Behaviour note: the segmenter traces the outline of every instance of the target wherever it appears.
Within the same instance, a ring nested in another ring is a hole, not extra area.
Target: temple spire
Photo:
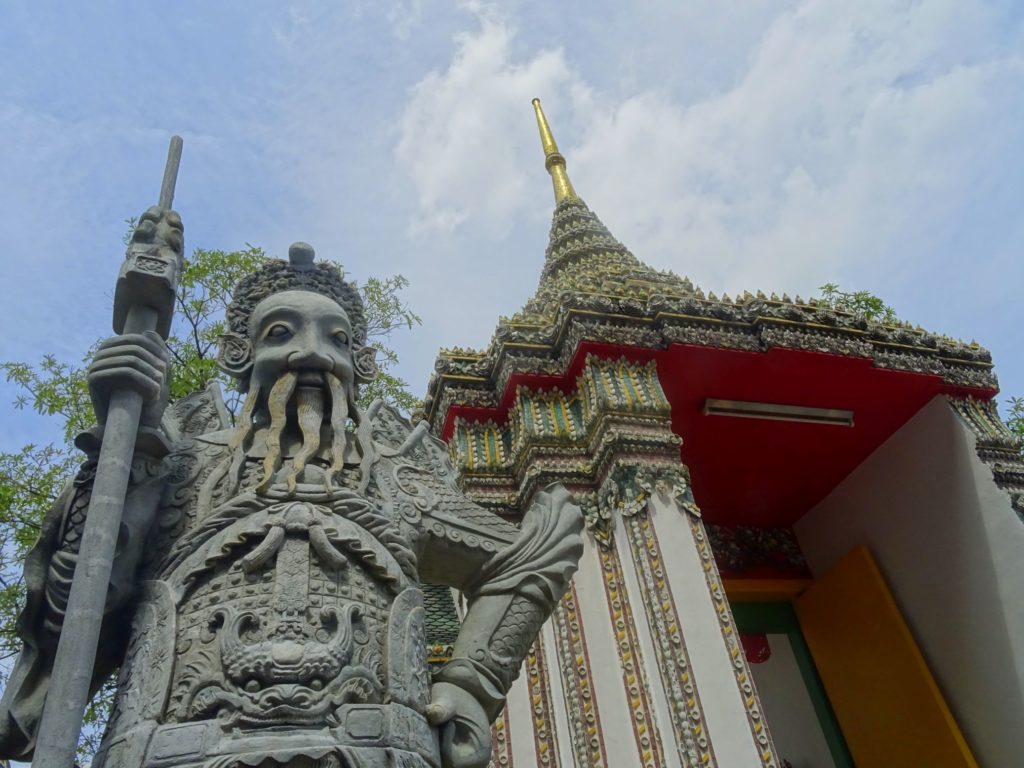
[[[573,200],[579,199],[566,172],[566,164],[564,156],[560,153],[545,116],[539,99],[535,98],[531,101],[535,111],[543,149],[545,154],[545,166],[552,178],[556,204],[568,199]]]

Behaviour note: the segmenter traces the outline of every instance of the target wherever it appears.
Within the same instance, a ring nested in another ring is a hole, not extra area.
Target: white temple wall
[[[500,726],[506,735],[498,740],[496,763],[501,766],[673,768],[684,765],[730,768],[762,768],[775,764],[770,747],[758,748],[758,733],[767,743],[758,705],[714,566],[708,570],[701,547],[702,526],[672,501],[659,498],[637,516],[615,520],[612,549],[602,549],[589,538],[570,592],[544,628],[538,646],[542,655],[529,657],[509,696]]]
[[[795,766],[812,766],[816,768],[835,768],[835,762],[819,721],[788,635],[770,633],[765,635],[771,651],[768,659],[753,666],[752,670],[765,706],[766,714],[778,752]]]
[[[974,437],[941,395],[930,402],[793,527],[814,576],[820,576],[859,543],[869,546],[975,756],[984,765],[1015,765],[1024,751],[1024,589],[1024,526],[1012,509],[1009,496],[994,485],[990,469],[976,457]]]
[[[752,737],[749,716],[736,676],[732,656],[726,642],[719,612],[706,581],[703,561],[697,548],[688,514],[679,509],[675,502],[655,497],[648,506],[651,522],[659,540],[669,556],[665,560],[666,575],[680,615],[683,634],[691,662],[717,764],[723,768],[764,765]]]
[[[516,764],[529,766],[542,764],[537,759],[534,737],[533,714],[533,705],[531,701],[528,682],[529,672],[525,668],[514,683],[507,697],[506,710],[503,714],[503,726],[507,729],[510,754],[503,765],[498,761],[499,768],[513,768]]]
[[[573,754],[573,742],[570,724],[574,721],[568,707],[568,701],[562,683],[563,678],[559,671],[561,662],[558,656],[554,622],[548,622],[543,629],[541,637],[541,649],[544,655],[547,677],[546,682],[549,687],[551,700],[551,726],[545,726],[553,731],[555,738],[555,748],[551,751],[558,756],[558,765],[568,768],[577,764]],[[538,766],[543,765],[543,760],[535,760]],[[525,765],[533,765],[530,761]]]
[[[603,585],[602,568],[598,548],[590,537],[585,537],[585,549],[573,585],[588,659],[593,691],[604,750],[609,766],[636,764],[638,751],[632,723],[634,716],[625,690],[613,622]]]

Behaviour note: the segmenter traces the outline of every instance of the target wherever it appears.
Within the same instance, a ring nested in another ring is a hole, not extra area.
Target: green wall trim
[[[744,602],[731,604],[737,630],[742,633],[785,634],[789,640],[799,669],[827,744],[837,768],[856,768],[853,761],[803,635],[795,611],[789,602]]]

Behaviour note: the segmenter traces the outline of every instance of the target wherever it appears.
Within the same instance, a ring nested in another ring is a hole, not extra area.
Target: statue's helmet
[[[367,326],[362,299],[354,285],[344,280],[343,272],[336,265],[326,262],[315,262],[315,250],[306,243],[298,242],[289,246],[289,260],[270,259],[259,269],[242,279],[236,287],[226,313],[228,331],[219,338],[218,364],[227,374],[237,379],[241,390],[246,391],[252,363],[252,340],[250,330],[250,320],[257,305],[266,298],[280,292],[298,290],[315,292],[337,303],[347,313],[352,329],[351,339],[353,362],[357,383],[366,383],[376,375],[375,350],[367,345]]]

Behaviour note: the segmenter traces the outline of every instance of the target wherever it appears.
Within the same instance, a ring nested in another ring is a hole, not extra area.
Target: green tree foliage
[[[899,322],[894,309],[888,305],[879,297],[865,290],[850,292],[841,291],[837,284],[827,283],[820,287],[821,295],[820,300],[837,309],[862,315],[870,322],[877,322],[887,324]]]
[[[43,517],[82,459],[72,445],[73,437],[95,423],[86,380],[86,366],[94,350],[90,349],[80,365],[64,364],[48,354],[36,365],[20,362],[0,362],[0,372],[22,390],[14,404],[16,408],[30,409],[62,425],[64,440],[59,444],[25,446],[16,452],[0,453],[0,675],[10,666],[21,647],[15,631],[16,616],[24,600],[22,562],[37,537]],[[219,371],[215,360],[218,336],[225,331],[224,315],[234,285],[268,258],[260,248],[250,246],[240,251],[198,250],[186,262],[180,283],[174,322],[168,344],[172,364],[171,395],[173,400],[204,388],[211,379],[220,382],[230,409],[240,402],[229,378]],[[369,341],[377,350],[381,376],[360,394],[363,406],[378,397],[408,412],[417,404],[406,383],[391,371],[398,358],[387,342],[397,329],[410,329],[421,321],[400,296],[408,281],[399,275],[385,278],[371,277],[358,287],[366,305]],[[109,687],[95,700],[88,713],[80,752],[86,763],[97,748],[111,694]]]
[[[230,252],[215,250],[199,250],[187,262],[181,276],[175,311],[174,326],[167,342],[172,364],[171,395],[172,400],[203,389],[211,379],[218,379],[230,400],[230,380],[219,371],[215,360],[219,336],[226,331],[224,316],[234,286],[247,274],[257,269],[266,258],[264,251],[249,245],[245,250]]]
[[[23,390],[13,405],[18,408],[29,408],[60,423],[63,429],[64,440],[61,444],[39,445],[30,444],[12,453],[0,453],[0,664],[7,665],[20,648],[14,629],[15,617],[25,595],[20,565],[38,534],[43,516],[81,461],[71,446],[74,435],[90,426],[94,420],[83,367],[62,363],[48,354],[37,366],[9,362],[0,364],[0,368],[8,380],[17,384]]]
[[[1024,398],[1018,397],[1012,397],[1008,400],[1009,412],[1009,417],[1006,419],[1006,423],[1011,432],[1021,441],[1021,451],[1024,455]]]

